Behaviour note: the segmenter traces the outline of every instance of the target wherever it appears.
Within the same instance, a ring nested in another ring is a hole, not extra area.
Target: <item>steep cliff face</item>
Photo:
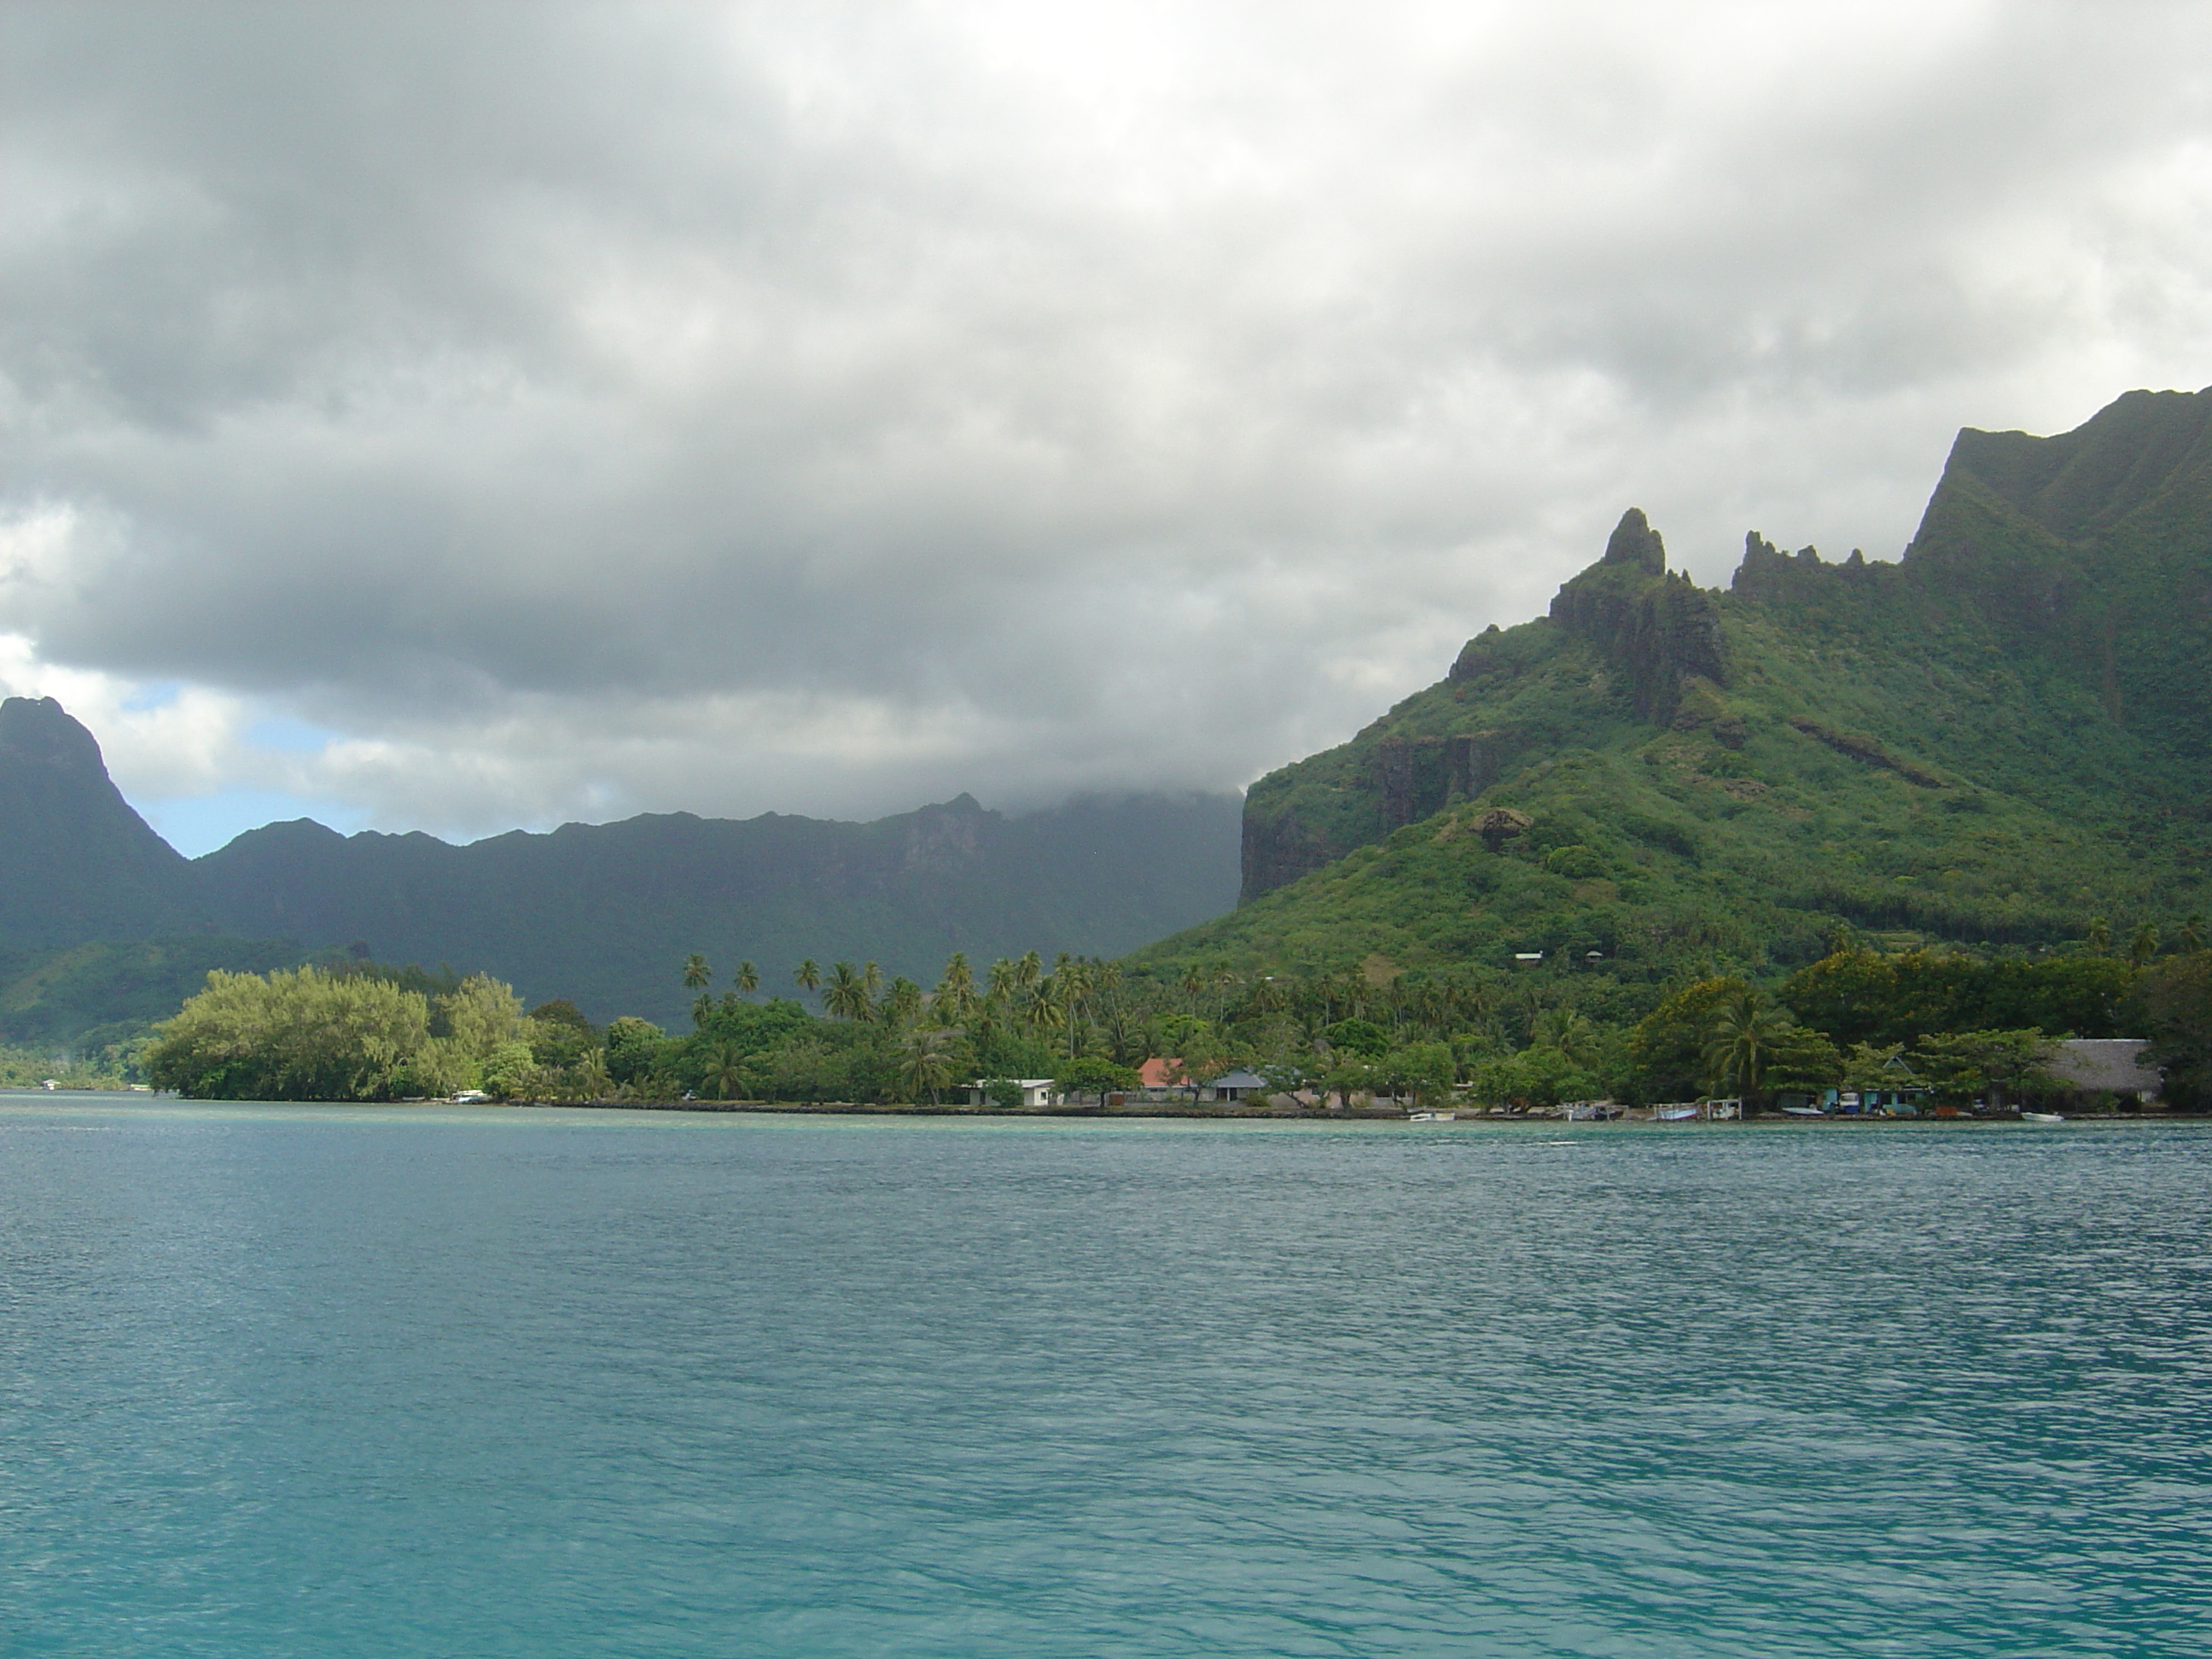
[[[1564,586],[1547,617],[1471,639],[1443,681],[1403,702],[1346,744],[1262,779],[1247,798],[1245,903],[1232,915],[1147,954],[1274,963],[1388,958],[1407,966],[1561,951],[1573,962],[1640,957],[1655,974],[1689,970],[1719,950],[1747,963],[1814,952],[1838,922],[1964,942],[2039,945],[2080,939],[2090,918],[2166,927],[2212,909],[2212,393],[2130,392],[2070,434],[1961,433],[1902,562],[1784,552],[1753,532],[1727,592],[1705,592],[1668,571],[1664,545],[1640,512],[1625,514],[1600,560]],[[1523,814],[1527,833],[1492,848],[1479,827],[1499,810]]]
[[[2187,767],[2212,746],[2212,714],[2203,692],[2212,670],[2212,392],[2130,392],[2076,430],[2045,438],[2018,432],[1961,431],[1904,564],[1924,592],[1976,608],[2001,629],[2008,649],[2032,653],[2064,669],[2096,697],[2108,715]]]
[[[1730,716],[1715,699],[1729,681],[1721,622],[1714,598],[1667,569],[1663,540],[1638,508],[1624,513],[1600,560],[1562,586],[1547,617],[1508,630],[1492,626],[1468,642],[1440,685],[1408,700],[1346,746],[1263,778],[1248,794],[1244,816],[1242,898],[1248,902],[1402,827],[1481,795],[1520,767],[1554,750],[1589,722],[1725,723]]]
[[[1683,575],[1668,573],[1662,541],[1639,508],[1626,512],[1599,562],[1563,586],[1549,610],[1552,619],[1595,645],[1622,672],[1638,714],[1662,725],[1673,720],[1686,684],[1695,676],[1724,687],[1728,682],[1720,619],[1712,599]]]
[[[188,865],[142,820],[112,783],[96,739],[53,699],[9,698],[0,703],[0,951],[34,949],[106,937],[134,938],[189,929],[206,921]]]

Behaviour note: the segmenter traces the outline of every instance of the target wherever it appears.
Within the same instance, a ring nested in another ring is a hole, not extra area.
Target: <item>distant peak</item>
[[[1662,538],[1651,527],[1643,509],[1632,507],[1625,512],[1609,538],[1601,562],[1607,565],[1635,564],[1654,574],[1665,574],[1666,557]]]
[[[68,714],[55,698],[10,697],[0,702],[0,757],[20,763],[40,764],[106,777],[100,748],[90,731]]]

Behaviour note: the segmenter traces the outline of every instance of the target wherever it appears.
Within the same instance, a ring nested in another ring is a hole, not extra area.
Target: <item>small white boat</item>
[[[2023,1111],[2020,1115],[2022,1121],[2042,1124],[2061,1124],[2067,1121],[2061,1114]]]
[[[1784,1115],[1802,1118],[1824,1118],[1828,1114],[1820,1108],[1810,1106],[1791,1106],[1780,1109]]]
[[[1670,1122],[1696,1120],[1700,1115],[1700,1108],[1694,1104],[1662,1106],[1655,1110],[1654,1116],[1656,1121]]]
[[[1457,1115],[1456,1111],[1425,1111],[1409,1114],[1408,1121],[1414,1122],[1438,1122],[1456,1121]]]

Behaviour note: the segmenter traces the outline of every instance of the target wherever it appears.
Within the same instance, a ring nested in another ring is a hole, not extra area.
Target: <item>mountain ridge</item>
[[[1784,552],[1753,531],[1727,589],[1704,589],[1667,568],[1663,540],[1637,508],[1626,511],[1599,559],[1563,585],[1545,617],[1474,636],[1443,676],[1340,744],[1262,777],[1246,794],[1239,909],[1141,953],[1146,963],[1211,960],[1255,968],[1376,962],[1376,971],[1596,953],[1611,972],[1665,975],[1716,955],[1770,969],[1807,959],[1841,926],[1997,949],[2051,948],[2080,938],[2094,920],[2171,928],[2212,902],[2212,392],[2130,392],[2069,434],[1960,432],[1905,555],[1894,562]],[[1478,827],[1498,811],[1526,820],[1526,829],[1490,836]]]
[[[1116,956],[1232,902],[1237,802],[1231,795],[1091,794],[1038,811],[1007,816],[968,795],[865,823],[769,813],[738,821],[671,812],[452,843],[421,832],[341,834],[307,818],[265,824],[192,861],[170,849],[113,787],[94,737],[52,700],[8,699],[0,714],[0,966],[21,975],[46,957],[97,941],[165,941],[155,956],[173,975],[193,936],[205,936],[210,966],[270,957],[271,941],[294,939],[305,951],[354,945],[380,957],[494,972],[533,1000],[567,996],[601,1018],[624,1012],[678,1019],[690,1002],[678,972],[690,952],[706,952],[722,977],[749,957],[773,985],[802,957],[876,959],[887,973],[933,977],[954,949],[984,959],[1030,950]]]

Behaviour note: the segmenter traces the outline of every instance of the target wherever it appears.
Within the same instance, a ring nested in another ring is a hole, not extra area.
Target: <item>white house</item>
[[[1021,1091],[1020,1109],[1038,1109],[1061,1103],[1063,1098],[1056,1091],[1053,1079],[1007,1079]],[[994,1104],[986,1091],[998,1079],[979,1079],[966,1085],[969,1106],[981,1108]]]
[[[1212,1100],[1217,1102],[1233,1103],[1244,1100],[1256,1093],[1263,1095],[1268,1091],[1266,1079],[1249,1071],[1237,1069],[1215,1079],[1209,1086]]]

